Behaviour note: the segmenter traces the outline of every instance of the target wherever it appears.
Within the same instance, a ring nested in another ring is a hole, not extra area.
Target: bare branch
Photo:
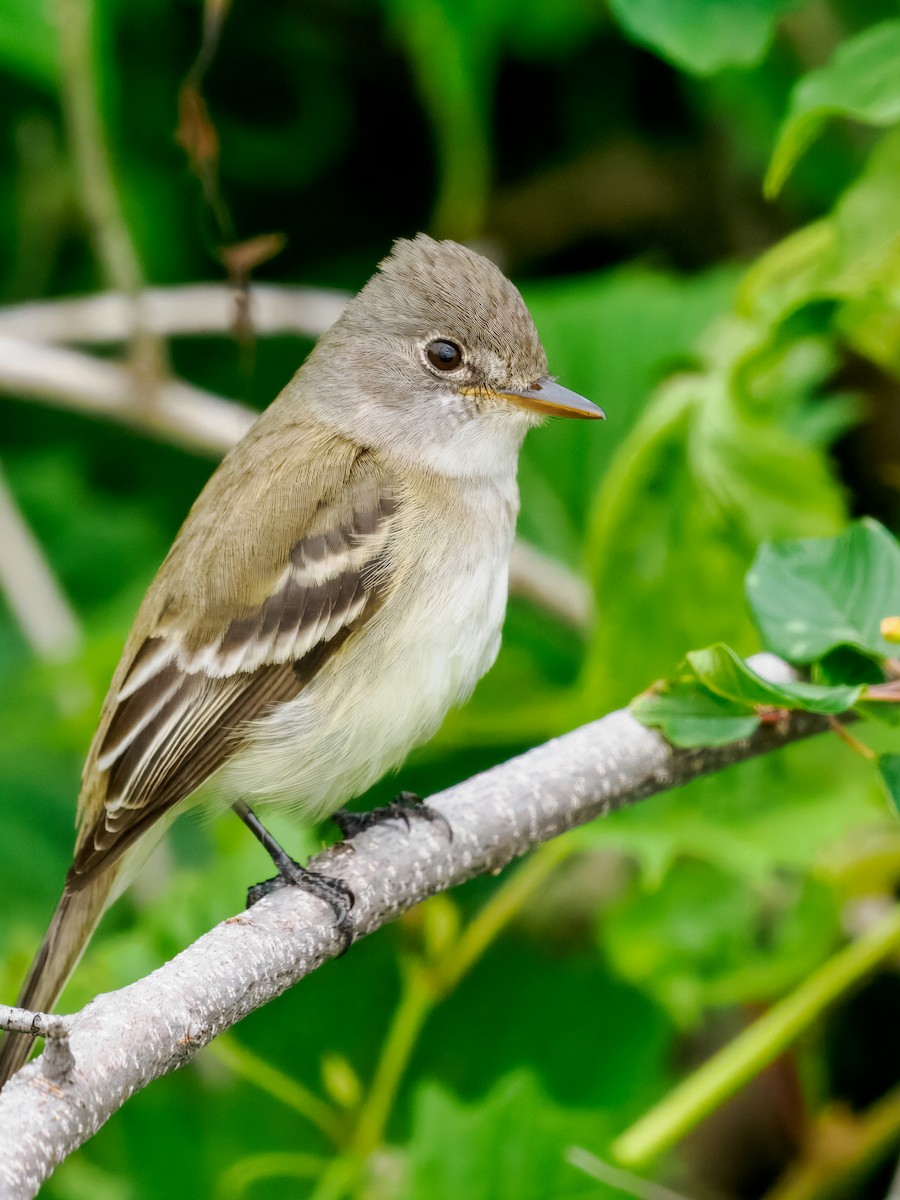
[[[42,1058],[42,1071],[46,1079],[59,1083],[69,1079],[76,1064],[69,1043],[69,1020],[64,1017],[4,1005],[0,1005],[0,1029],[45,1039],[47,1043]]]
[[[0,334],[36,341],[64,343],[118,343],[128,341],[135,331],[134,299],[122,293],[110,292],[89,296],[27,303],[0,309]],[[214,333],[231,334],[236,320],[236,294],[228,285],[203,283],[164,288],[149,288],[141,294],[141,325],[157,335],[178,336]],[[338,318],[349,298],[348,293],[326,289],[254,284],[250,293],[250,317],[254,330],[260,335],[293,334],[309,338],[316,338]]]
[[[183,1064],[221,1032],[310,973],[342,948],[329,908],[307,894],[286,888],[220,924],[152,975],[116,993],[100,996],[68,1020],[75,1069],[64,1083],[48,1081],[43,1056],[16,1075],[0,1093],[0,1191],[6,1200],[31,1198],[58,1163],[93,1134],[137,1089]],[[726,746],[703,750],[679,750],[620,710],[441,793],[430,801],[453,826],[452,842],[440,822],[417,823],[411,833],[387,822],[317,856],[315,868],[344,879],[357,897],[351,916],[356,937],[364,936],[431,895],[485,872],[495,872],[534,846],[581,824],[651,795],[827,729],[825,719],[799,712],[776,724],[762,725],[751,738]]]
[[[54,1035],[58,1027],[68,1030],[68,1019],[51,1014],[43,1013],[12,1006],[0,1005],[0,1029],[10,1032],[22,1033],[37,1037],[48,1038]]]
[[[68,349],[0,335],[0,391],[50,401],[73,410],[110,418],[150,431],[163,438],[214,455],[224,454],[248,429],[257,415],[246,407],[175,379],[159,385],[152,407],[140,401],[133,374],[127,367]]]
[[[590,589],[585,581],[556,560],[520,538],[515,543],[511,557],[509,581],[511,591],[531,601],[577,629],[589,627],[593,614],[593,599]]]
[[[588,1175],[624,1194],[632,1196],[637,1200],[687,1200],[684,1196],[658,1184],[613,1166],[580,1147],[574,1146],[567,1149],[566,1158],[568,1162]]]

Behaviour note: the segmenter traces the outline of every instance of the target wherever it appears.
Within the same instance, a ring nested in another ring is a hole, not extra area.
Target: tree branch
[[[584,629],[590,626],[594,608],[592,592],[586,581],[561,563],[519,537],[514,544],[509,567],[509,584],[511,592],[528,600],[576,629]]]
[[[75,1067],[61,1083],[55,1063],[50,1079],[44,1069],[46,1054],[16,1075],[0,1093],[0,1189],[5,1200],[33,1197],[56,1165],[86,1140],[137,1090],[189,1061],[198,1050],[250,1012],[283,992],[337,953],[341,947],[328,906],[306,894],[288,888],[262,900],[250,910],[226,920],[150,976],[115,993],[100,996],[66,1021]],[[799,712],[774,725],[762,725],[751,738],[726,746],[703,750],[679,750],[620,710],[443,792],[430,801],[453,827],[452,842],[440,822],[416,824],[411,833],[388,822],[316,856],[314,867],[344,879],[357,897],[351,916],[355,937],[363,937],[429,896],[483,873],[495,872],[536,845],[581,824],[652,795],[827,729],[826,719]],[[788,667],[767,655],[769,674],[783,674]]]
[[[132,299],[119,291],[0,307],[0,334],[37,341],[81,344],[126,342],[133,336],[136,321]],[[169,287],[152,287],[142,292],[141,320],[145,328],[159,335],[177,336],[233,332],[237,314],[235,289],[224,284],[201,283]],[[250,320],[255,331],[260,335],[291,334],[316,339],[338,318],[350,296],[342,291],[318,288],[254,284],[250,292]]]
[[[66,348],[0,335],[0,392],[52,402],[72,410],[110,418],[152,433],[166,440],[216,456],[223,454],[248,430],[257,414],[240,404],[174,379],[159,384],[152,406],[142,402],[133,374],[127,367]]]

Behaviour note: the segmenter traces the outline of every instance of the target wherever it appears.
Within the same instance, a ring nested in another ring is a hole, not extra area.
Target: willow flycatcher
[[[524,434],[545,415],[602,417],[601,409],[552,381],[537,332],[519,292],[493,263],[456,243],[420,237],[397,242],[374,276],[320,340],[296,376],[215,471],[188,516],[141,606],[105,702],[83,774],[75,855],[58,907],[19,998],[21,1007],[51,1009],[107,905],[123,889],[179,806],[201,802],[235,807],[252,824],[251,804],[280,803],[314,822],[361,793],[434,732],[450,707],[464,700],[497,656],[507,596],[508,564],[518,508],[517,459]],[[25,1061],[31,1040],[7,1034],[0,1057],[0,1083]],[[297,868],[290,876],[333,900],[321,879]]]

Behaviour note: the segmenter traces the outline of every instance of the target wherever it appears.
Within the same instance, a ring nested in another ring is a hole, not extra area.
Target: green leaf
[[[757,888],[747,887],[745,881],[711,863],[685,859],[676,863],[660,886],[649,890],[639,879],[600,921],[604,949],[620,975],[658,1001],[682,1026],[696,1023],[705,1008],[760,1001],[777,996],[797,983],[826,957],[839,935],[837,902],[826,884],[774,876]]]
[[[840,646],[850,646],[865,653],[888,657],[896,650],[880,636],[880,623],[884,618],[900,614],[900,548],[894,538],[877,521],[866,519],[851,524],[842,536],[831,539],[806,539],[772,543],[762,546],[746,579],[748,598],[763,639],[776,654],[793,662],[813,662]]]
[[[863,691],[862,686],[830,686],[799,681],[773,683],[764,679],[750,668],[730,647],[722,643],[687,654],[687,660],[702,684],[711,691],[729,701],[751,705],[768,706],[834,715],[846,711],[856,703]]]
[[[700,75],[711,74],[727,66],[750,66],[760,61],[770,43],[778,18],[793,5],[792,0],[652,0],[610,0],[611,11],[627,35],[637,42],[647,46],[679,67]]]
[[[850,754],[837,738],[818,738],[786,747],[783,751],[744,762],[726,772],[706,777],[586,826],[583,835],[592,847],[612,848],[635,858],[648,885],[657,887],[675,863],[686,856],[707,861],[757,887],[777,871],[810,872],[832,845],[844,855],[854,840],[854,831],[874,827],[880,840],[887,834],[883,800],[873,784],[872,766],[858,755]],[[784,803],[773,803],[775,796],[786,798]]]
[[[876,684],[884,682],[884,674],[879,662],[869,655],[849,646],[841,646],[830,652],[815,664],[816,680],[830,685],[851,684]],[[893,706],[876,704],[871,706],[884,708]]]
[[[900,21],[885,22],[867,30],[841,45],[828,65],[810,73],[795,86],[765,180],[764,189],[768,196],[776,195],[796,162],[815,138],[829,117],[842,116],[875,125],[886,126],[900,119]]]
[[[533,953],[523,951],[523,940],[516,936],[499,941],[455,991],[452,1003],[443,1005],[431,1016],[427,1054],[430,1075],[459,1096],[479,1096],[489,1080],[499,1080],[515,1066],[527,1070],[541,1081],[541,1087],[570,1109],[615,1111],[620,1122],[640,1113],[652,1099],[666,1073],[671,1049],[671,1024],[661,1011],[610,971],[604,959],[579,952],[557,958],[552,973],[541,969]],[[521,930],[536,949],[546,941],[557,945],[560,928],[573,916],[572,895],[564,885],[558,892],[551,885],[539,905],[529,905],[521,914]],[[559,1019],[562,996],[566,1012],[601,1011],[617,1033],[616,1039],[573,1039],[566,1021]],[[474,1058],[457,1053],[459,1045],[478,1037],[478,1054]],[[483,899],[494,893],[483,883],[474,886]],[[497,997],[504,1006],[504,1021],[497,1026]],[[557,878],[562,884],[567,875],[564,869]]]
[[[612,456],[637,421],[649,394],[661,377],[695,357],[696,342],[711,319],[729,305],[737,275],[729,268],[689,277],[631,266],[601,273],[566,277],[531,284],[522,290],[541,335],[553,373],[567,386],[609,408],[609,419],[601,428],[586,431],[578,422],[554,421],[524,443],[520,468],[522,497],[519,533],[557,557],[577,564],[580,556],[584,521],[597,485],[606,472]]]
[[[807,444],[789,430],[791,419],[804,411],[821,385],[822,356],[792,342],[776,348],[746,323],[729,317],[716,323],[703,338],[704,371],[676,377],[659,389],[606,472],[593,506],[587,554],[601,619],[594,632],[585,677],[585,691],[596,708],[620,707],[660,674],[674,668],[687,651],[716,637],[749,654],[757,642],[743,598],[744,580],[760,541],[768,538],[834,534],[843,526],[842,502],[822,446]]]
[[[528,1071],[516,1071],[503,1078],[487,1096],[472,1104],[463,1104],[441,1087],[430,1083],[420,1088],[415,1098],[407,1180],[399,1193],[402,1200],[427,1196],[432,1200],[539,1200],[564,1195],[583,1200],[613,1200],[617,1190],[585,1181],[564,1161],[564,1150],[572,1141],[586,1138],[595,1150],[605,1131],[604,1113],[562,1109],[546,1096],[537,1080]]]
[[[873,151],[859,180],[845,192],[834,213],[835,251],[832,255],[832,291],[845,300],[838,313],[837,325],[840,337],[857,353],[895,374],[900,370],[900,324],[898,320],[896,298],[900,275],[900,127],[882,137]]]
[[[879,756],[877,762],[878,770],[892,806],[896,814],[900,816],[900,754],[885,753]]]
[[[687,748],[728,744],[751,735],[759,725],[759,718],[748,705],[729,700],[700,687],[694,675],[684,675],[670,681],[662,681],[632,701],[630,708],[633,716],[643,724],[660,729],[664,736],[675,745]]]
[[[631,713],[643,724],[659,728],[672,744],[684,747],[723,745],[751,735],[759,724],[758,707],[762,706],[834,714],[846,711],[858,701],[863,690],[862,685],[830,685],[801,682],[771,683],[757,674],[729,647],[722,643],[687,654],[685,668],[672,680],[659,682],[631,703]]]
[[[826,318],[824,326],[834,344],[835,335],[860,356],[871,360],[892,375],[900,374],[900,325],[896,301],[900,278],[900,127],[882,136],[857,180],[844,192],[831,214],[791,234],[763,255],[747,272],[738,293],[737,308],[745,318],[777,328],[782,321],[779,337],[794,336],[793,327],[816,311]]]
[[[814,672],[817,680],[829,684],[884,684],[884,672],[879,660],[852,647],[843,646],[832,651],[815,664]],[[861,700],[854,706],[856,714],[863,720],[869,720],[895,727],[900,726],[900,703],[867,700],[864,692]]]

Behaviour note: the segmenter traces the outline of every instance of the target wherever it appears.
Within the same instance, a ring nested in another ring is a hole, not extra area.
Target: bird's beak
[[[543,377],[529,389],[493,393],[497,398],[509,401],[517,405],[551,416],[569,417],[587,419],[605,419],[605,413],[600,407],[576,393],[563,387],[548,377]],[[469,389],[463,388],[462,391],[475,393],[477,389]],[[483,389],[479,394],[484,395]]]

